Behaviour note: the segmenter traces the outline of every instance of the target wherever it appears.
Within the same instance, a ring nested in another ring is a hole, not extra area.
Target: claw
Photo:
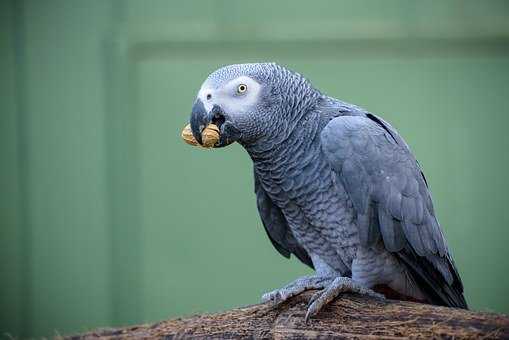
[[[315,292],[311,297],[308,302],[308,308],[320,297],[323,292],[324,291],[317,291],[319,292]]]
[[[304,321],[305,324],[308,324],[310,320],[310,318],[316,315],[316,312],[312,311],[309,310],[311,309],[308,309],[305,316]]]

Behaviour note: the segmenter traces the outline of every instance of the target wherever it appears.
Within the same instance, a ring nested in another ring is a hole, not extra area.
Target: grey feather
[[[261,186],[255,171],[254,176],[255,192],[257,199],[257,207],[267,234],[271,242],[281,255],[282,255],[288,259],[292,253],[301,261],[313,269],[313,264],[307,252],[296,241],[281,210],[275,205]]]
[[[386,210],[382,209],[378,209],[379,226],[382,225],[381,232],[386,249],[392,252],[396,252],[401,250],[405,246],[406,242],[401,225],[401,222],[393,218]]]
[[[441,230],[435,217],[427,184],[418,164],[404,141],[391,126],[378,117],[370,114],[364,116],[342,116],[331,120],[322,132],[321,137],[324,151],[358,211],[358,226],[362,245],[367,246],[372,245],[372,241],[381,234],[386,249],[404,258],[405,262],[417,276],[416,281],[434,299],[442,299],[444,304],[460,307],[467,307],[461,291],[457,288],[462,286],[459,277],[447,251],[447,246]],[[378,210],[377,219],[367,220],[365,207],[375,203]],[[374,147],[365,147],[362,153],[357,151],[359,145],[366,145],[366,143]],[[433,275],[432,279],[422,277],[420,275]],[[374,225],[378,226],[379,231],[372,230]],[[439,274],[430,274],[435,269]]]

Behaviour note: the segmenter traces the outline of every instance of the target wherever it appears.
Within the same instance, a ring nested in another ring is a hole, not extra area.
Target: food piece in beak
[[[219,128],[214,124],[210,124],[202,131],[201,136],[203,144],[204,145],[200,145],[196,140],[193,135],[190,124],[187,124],[184,128],[181,135],[184,141],[189,144],[194,146],[198,146],[208,148],[213,148],[219,141]]]

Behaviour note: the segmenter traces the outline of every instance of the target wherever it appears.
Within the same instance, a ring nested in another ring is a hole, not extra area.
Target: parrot
[[[236,141],[246,150],[253,163],[254,189],[258,211],[269,240],[278,252],[288,259],[292,255],[313,270],[313,274],[301,277],[283,287],[263,294],[261,301],[277,305],[307,290],[316,290],[309,300],[305,317],[306,321],[318,314],[322,308],[343,293],[355,293],[379,299],[394,298],[456,308],[469,309],[463,293],[463,285],[435,212],[429,187],[420,165],[399,133],[384,119],[360,107],[328,96],[313,86],[304,76],[276,62],[225,65],[210,74],[201,85],[191,110],[190,123],[192,134],[198,143],[202,143],[202,133],[209,124],[215,124],[219,130],[219,137],[214,147],[225,147]]]

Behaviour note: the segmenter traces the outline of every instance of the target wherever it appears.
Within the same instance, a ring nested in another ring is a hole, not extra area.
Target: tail
[[[417,255],[413,249],[408,247],[395,254],[406,267],[417,285],[430,304],[465,309],[469,309],[463,294],[463,286],[461,279],[454,263],[451,257],[442,257],[435,255],[428,257],[424,257]]]

